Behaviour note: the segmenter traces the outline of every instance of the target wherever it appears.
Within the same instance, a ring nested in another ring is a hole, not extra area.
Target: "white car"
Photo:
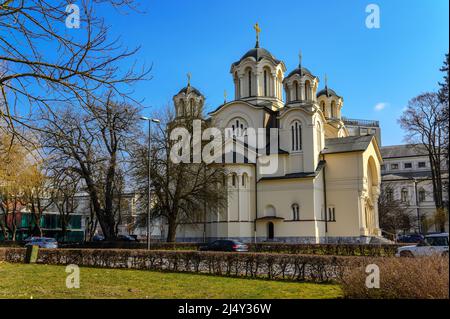
[[[396,255],[398,257],[413,257],[426,256],[437,255],[448,256],[449,248],[449,233],[441,233],[439,234],[433,234],[425,236],[424,240],[416,245],[398,247]]]

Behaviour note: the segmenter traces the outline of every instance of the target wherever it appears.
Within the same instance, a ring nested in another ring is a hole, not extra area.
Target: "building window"
[[[232,130],[232,135],[237,137],[246,135],[247,125],[246,121],[240,118],[235,118],[237,119],[233,119],[228,125],[228,127],[231,126]]]
[[[426,193],[424,189],[420,189],[419,192],[419,202],[424,202],[426,199]]]
[[[291,132],[292,146],[292,150],[294,151],[298,151],[302,149],[302,141],[301,126],[299,121],[295,121],[291,126]]]
[[[297,220],[296,221],[300,220],[299,209],[299,205],[297,204],[293,204],[292,206],[293,220]]]
[[[406,203],[408,200],[408,190],[406,188],[402,188],[401,193],[401,202]]]
[[[311,100],[311,92],[310,83],[311,82],[307,81],[305,83],[305,100],[307,100],[307,101]]]
[[[386,198],[388,202],[392,202],[394,200],[393,191],[393,190],[389,188],[389,189],[386,190]]]
[[[248,176],[245,172],[242,176],[242,186],[245,187],[246,187],[248,178]]]
[[[418,162],[418,167],[421,168],[425,168],[426,166],[426,162]]]
[[[323,112],[325,117],[325,103],[323,100],[321,103],[321,108],[322,114]]]
[[[381,164],[381,170],[383,170],[383,172],[386,168],[387,167],[383,164],[382,166]]]
[[[251,97],[252,95],[252,77],[251,70],[249,70],[248,73],[248,89],[249,95],[247,96]]]
[[[297,81],[295,81],[294,80],[293,85],[295,89],[295,101],[298,101],[299,99],[299,86]]]
[[[232,186],[235,187],[236,187],[237,183],[237,176],[238,175],[234,174],[232,176]]]
[[[268,96],[267,83],[267,70],[264,70],[264,95],[267,96]]]
[[[331,116],[332,118],[336,118],[336,105],[335,101],[332,101],[331,104]]]
[[[412,167],[412,163],[404,163],[404,168],[407,169],[411,169]]]
[[[336,221],[335,216],[335,207],[331,206],[329,207],[328,208],[328,221]]]
[[[396,162],[395,164],[391,164],[390,167],[392,170],[395,170],[399,168],[399,166]]]

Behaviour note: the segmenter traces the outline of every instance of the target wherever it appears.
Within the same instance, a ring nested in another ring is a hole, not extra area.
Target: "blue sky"
[[[329,86],[344,97],[343,115],[351,118],[380,120],[381,124],[383,145],[403,144],[403,133],[396,122],[409,99],[425,91],[437,90],[437,82],[443,78],[439,70],[449,46],[448,0],[396,0],[376,1],[348,0],[324,0],[320,1],[286,0],[274,1],[258,0],[200,0],[170,1],[141,1],[140,9],[145,12],[121,15],[113,10],[102,11],[114,35],[120,35],[127,46],[142,46],[136,60],[147,65],[153,64],[151,81],[140,83],[135,90],[136,98],[144,99],[144,104],[154,109],[166,106],[180,88],[186,85],[186,72],[192,73],[192,85],[199,89],[206,97],[207,110],[211,110],[223,102],[223,90],[228,90],[230,98],[234,91],[229,71],[232,62],[236,61],[255,44],[254,22],[258,22],[261,28],[261,46],[269,50],[275,57],[284,61],[289,71],[297,66],[299,49],[303,54],[303,65],[322,79],[326,73],[329,79]],[[378,4],[381,12],[381,29],[368,29],[365,25],[366,16],[365,7],[372,2]],[[375,105],[384,103],[381,110],[376,110]],[[324,86],[323,79],[319,87]]]

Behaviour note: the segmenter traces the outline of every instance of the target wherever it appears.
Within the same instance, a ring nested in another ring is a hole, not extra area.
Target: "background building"
[[[427,153],[423,146],[407,144],[408,145],[399,145],[382,147],[381,151],[383,159],[383,165],[381,166],[382,180],[382,189],[390,188],[392,192],[392,198],[401,202],[403,206],[408,208],[415,221],[415,228],[411,231],[426,232],[430,232],[439,231],[435,224],[429,222],[433,217],[436,209],[433,197],[433,191],[430,165]],[[443,160],[446,171],[444,180],[448,180],[448,163]],[[444,200],[448,202],[447,192],[444,192]],[[448,219],[445,227],[448,232]],[[423,222],[426,217],[428,219],[428,223]]]

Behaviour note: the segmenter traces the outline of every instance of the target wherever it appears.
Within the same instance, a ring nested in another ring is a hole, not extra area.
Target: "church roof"
[[[301,178],[305,178],[316,177],[322,169],[324,166],[326,162],[324,161],[320,161],[315,171],[313,172],[305,172],[291,173],[281,176],[270,176],[261,178],[260,181],[269,180],[290,179]]]
[[[258,62],[264,58],[267,58],[273,60],[276,64],[281,63],[281,61],[276,59],[269,51],[263,48],[257,47],[255,47],[243,55],[240,60],[234,63],[233,64],[233,65],[237,65],[241,63],[240,62],[249,57],[252,57]]]
[[[325,96],[329,97],[333,96],[340,97],[335,91],[331,89],[326,86],[326,87],[317,93],[317,97],[319,97],[323,95],[327,95]]]
[[[295,69],[292,72],[291,71],[287,77],[290,77],[296,74],[299,74],[301,76],[307,74],[312,75],[312,74],[307,68],[303,67],[299,67]]]
[[[382,156],[384,159],[391,158],[412,157],[419,156],[427,156],[428,153],[424,146],[419,144],[407,144],[403,145],[399,145],[387,146],[383,147],[380,149]]]
[[[374,136],[370,135],[364,136],[353,136],[337,138],[333,138],[325,139],[325,147],[321,153],[323,154],[342,153],[346,152],[363,151],[367,149],[371,142]]]
[[[183,93],[187,94],[192,92],[198,95],[203,96],[203,94],[197,89],[192,86],[189,85],[185,87],[180,90],[177,94],[178,96],[178,94]]]

